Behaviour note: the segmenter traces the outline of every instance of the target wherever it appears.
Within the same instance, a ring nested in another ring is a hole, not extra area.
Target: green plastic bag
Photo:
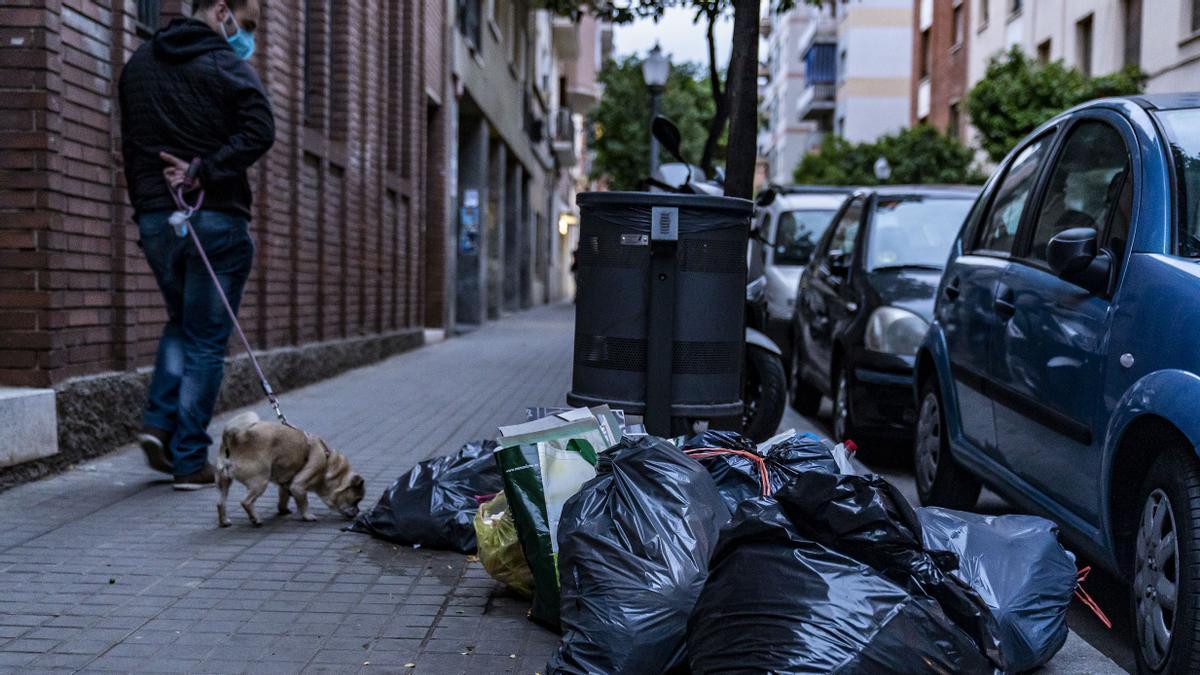
[[[478,544],[478,557],[485,570],[495,579],[505,584],[512,590],[525,597],[531,597],[533,592],[533,577],[521,548],[511,510],[504,492],[500,492],[495,498],[480,505],[473,522]]]
[[[584,408],[545,419],[501,429],[500,446],[494,454],[504,481],[504,488],[524,555],[532,574],[534,585],[530,619],[559,631],[559,582],[557,564],[557,528],[563,505],[586,482],[596,475],[597,452],[603,451],[620,440],[609,433],[593,413]]]

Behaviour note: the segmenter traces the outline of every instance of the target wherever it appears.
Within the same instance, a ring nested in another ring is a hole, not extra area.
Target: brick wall
[[[442,176],[441,154],[426,152],[426,128],[430,121],[426,89],[443,90],[440,68],[442,39],[419,21],[443,20],[439,3],[423,18],[424,5],[406,0],[309,0],[297,2],[264,2],[254,64],[271,95],[277,120],[277,144],[250,174],[256,198],[252,228],[258,254],[241,311],[243,324],[257,348],[263,348],[390,332],[424,322],[420,256],[428,233],[444,231],[444,212],[427,213],[419,191],[427,175]],[[134,369],[151,363],[165,314],[155,285],[139,249],[121,171],[115,90],[121,66],[146,36],[137,27],[136,0],[6,0],[0,7],[0,384],[50,386],[79,375]],[[162,1],[162,23],[187,9],[183,0]],[[312,53],[305,53],[306,31]]]
[[[931,3],[933,14],[930,30],[930,62],[929,66],[930,110],[926,122],[944,132],[949,132],[953,105],[958,107],[958,138],[966,141],[967,117],[963,101],[967,91],[968,67],[968,54],[973,33],[971,7],[974,3],[967,0],[946,0]],[[921,48],[920,11],[914,11],[912,92],[910,98],[912,124],[920,123],[917,113],[917,92],[921,84],[920,70]],[[955,7],[961,14],[961,42],[955,45]]]

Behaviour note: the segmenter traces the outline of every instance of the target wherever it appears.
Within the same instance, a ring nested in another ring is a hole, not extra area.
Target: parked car
[[[790,356],[790,326],[799,276],[838,209],[852,192],[852,188],[831,186],[772,185],[761,192],[756,199],[755,237],[751,238],[748,265],[751,280],[762,275],[766,280],[766,334]]]
[[[1092,560],[1130,581],[1139,670],[1146,672],[1200,672],[1200,459],[1200,349],[1200,94],[1182,94],[1099,100],[1063,113],[1035,131],[1010,153],[984,188],[958,238],[939,289],[932,326],[919,351],[915,381],[920,406],[914,450],[918,496],[923,503],[962,508],[973,506],[983,482],[1018,506],[1056,519],[1073,545]]]
[[[792,405],[803,414],[815,414],[824,394],[834,400],[833,434],[839,441],[851,438],[910,437],[915,412],[911,391],[915,355],[931,319],[935,291],[952,244],[979,190],[971,187],[891,186],[857,191],[839,211],[800,278],[792,322],[793,344],[791,375]]]

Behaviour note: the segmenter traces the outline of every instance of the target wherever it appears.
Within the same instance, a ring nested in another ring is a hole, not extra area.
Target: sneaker
[[[167,447],[171,436],[168,432],[152,427],[147,427],[137,435],[138,442],[144,453],[148,465],[157,471],[169,474],[173,473],[173,467],[168,455]]]
[[[176,476],[173,485],[174,489],[180,491],[192,491],[201,489],[215,485],[215,471],[213,465],[209,463],[199,470],[191,474],[184,476]]]

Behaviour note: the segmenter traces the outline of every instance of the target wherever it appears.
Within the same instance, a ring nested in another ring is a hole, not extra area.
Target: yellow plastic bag
[[[478,558],[491,576],[525,597],[532,597],[533,576],[524,556],[511,511],[503,490],[493,499],[480,505],[474,519],[474,524],[478,545]]]

